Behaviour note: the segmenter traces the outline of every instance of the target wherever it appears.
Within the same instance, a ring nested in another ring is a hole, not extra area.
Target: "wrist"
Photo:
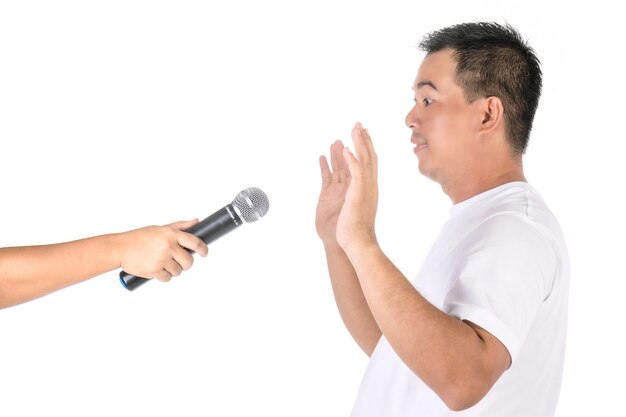
[[[339,251],[343,252],[343,250],[335,238],[332,239],[322,239],[322,243],[325,251],[328,252],[332,252]]]
[[[381,251],[380,247],[375,237],[370,238],[354,239],[341,245],[342,249],[350,259],[356,261],[361,258],[369,256]]]
[[[121,233],[117,233],[109,234],[104,236],[104,245],[103,249],[105,252],[107,257],[111,259],[118,268],[123,268],[123,255],[126,250],[127,235],[126,231]]]

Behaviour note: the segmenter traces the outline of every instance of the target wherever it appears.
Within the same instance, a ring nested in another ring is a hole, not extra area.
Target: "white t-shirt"
[[[435,306],[452,316],[475,323],[499,339],[507,348],[512,358],[512,365],[478,404],[461,412],[450,411],[436,394],[413,373],[396,354],[383,335],[370,359],[351,417],[430,417],[449,416],[546,417],[554,415],[561,384],[566,334],[569,275],[569,263],[566,246],[558,223],[537,192],[525,182],[514,182],[500,186],[453,206],[450,217],[434,244],[413,284],[418,291]]]

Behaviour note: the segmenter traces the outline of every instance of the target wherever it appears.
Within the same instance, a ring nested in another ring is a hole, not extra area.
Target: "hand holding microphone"
[[[115,243],[115,247],[119,261],[117,266],[138,276],[147,277],[165,282],[191,268],[194,262],[194,252],[203,257],[208,254],[207,245],[199,238],[185,231],[199,222],[197,220],[181,221],[161,226],[149,226],[117,234]]]
[[[207,244],[211,243],[221,237],[245,223],[250,223],[256,221],[265,215],[269,209],[269,201],[265,193],[261,190],[255,187],[251,187],[241,191],[230,204],[225,206],[200,222],[190,227],[185,231],[198,237]],[[131,291],[149,281],[148,279],[135,276],[122,271],[120,274],[120,280],[124,287]]]

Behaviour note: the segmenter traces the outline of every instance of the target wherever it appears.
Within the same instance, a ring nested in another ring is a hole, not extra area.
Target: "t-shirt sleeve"
[[[534,224],[522,216],[503,214],[488,219],[466,238],[463,244],[463,261],[459,269],[457,278],[444,299],[443,309],[452,316],[475,323],[497,338],[506,346],[514,362],[519,352],[530,326],[545,300],[549,297],[556,269],[554,251],[548,240]]]

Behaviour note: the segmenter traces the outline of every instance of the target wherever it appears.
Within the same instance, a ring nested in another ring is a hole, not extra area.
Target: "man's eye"
[[[429,98],[425,98],[424,100],[423,98],[423,102],[425,106],[430,106],[434,101],[434,100]]]

